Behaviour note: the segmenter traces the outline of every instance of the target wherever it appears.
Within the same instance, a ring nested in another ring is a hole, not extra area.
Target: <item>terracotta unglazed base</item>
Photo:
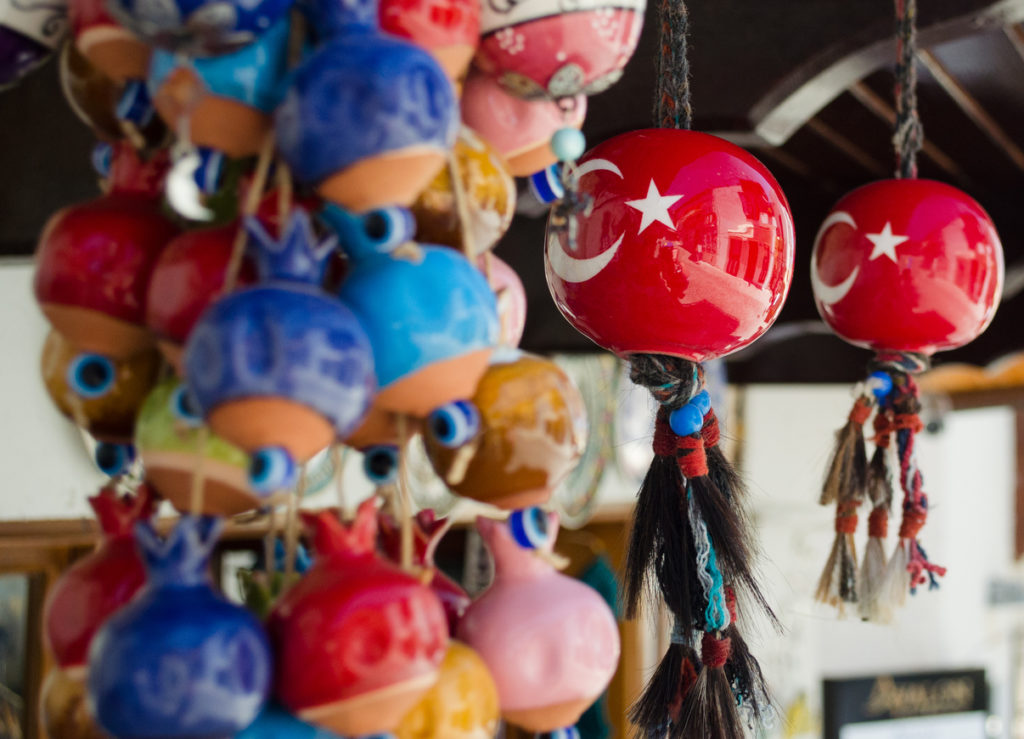
[[[503,710],[503,718],[510,723],[524,729],[538,733],[545,733],[575,725],[585,710],[596,700],[597,696],[589,698],[536,708],[515,710]]]
[[[461,95],[461,85],[472,58],[476,50],[474,46],[466,44],[461,44],[431,49],[431,53],[443,69],[456,88],[457,93]]]
[[[435,148],[417,148],[390,152],[363,160],[325,179],[317,188],[318,193],[325,199],[355,212],[359,212],[390,205],[410,206],[420,193],[433,179],[444,165],[446,156]]]
[[[495,497],[484,492],[478,494],[474,492],[459,491],[458,495],[492,505],[503,510],[512,511],[537,506],[543,506],[550,500],[552,493],[550,489],[542,488],[532,490],[522,491],[507,495]]]
[[[444,361],[434,363],[411,375],[392,383],[379,391],[375,402],[380,408],[419,417],[426,417],[431,411],[456,400],[471,398],[488,365],[493,349],[487,348],[472,352]]]
[[[399,441],[396,414],[384,410],[374,404],[360,426],[356,431],[343,441],[346,445],[358,450],[364,450],[374,446],[383,445],[397,445]]]
[[[297,715],[302,720],[328,729],[343,736],[359,736],[390,731],[397,727],[404,715],[415,706],[430,687],[437,681],[438,675],[437,671],[345,700],[299,711]]]
[[[304,462],[329,445],[335,438],[334,429],[326,419],[308,407],[282,398],[267,397],[263,398],[247,398],[226,402],[213,409],[207,420],[213,431],[223,438],[250,453],[264,447],[281,446],[289,452],[296,463]]]
[[[161,118],[172,128],[177,127],[181,117],[191,111],[189,118],[189,136],[193,144],[222,152],[232,158],[252,156],[258,153],[272,126],[272,118],[258,109],[234,100],[209,94],[203,83],[190,69],[176,69],[168,77],[158,90],[153,103]]]
[[[163,339],[157,341],[157,346],[163,357],[173,369],[175,373],[179,377],[183,377],[183,355],[184,349],[182,345]]]
[[[203,460],[203,500],[202,513],[208,515],[231,516],[257,508],[265,502],[250,490],[245,470],[213,460]],[[197,463],[197,455],[181,452],[143,452],[142,458],[148,481],[159,494],[170,502],[177,511],[185,513],[191,512],[191,489]]]
[[[507,156],[510,173],[517,177],[526,177],[545,169],[558,161],[557,157],[551,149],[549,141],[545,141],[541,144],[513,152]]]
[[[127,359],[153,346],[153,337],[145,327],[115,318],[94,310],[73,306],[60,305],[52,303],[41,303],[41,309],[55,330],[83,352],[100,354],[115,359]]]
[[[86,676],[84,667],[73,670],[62,670],[56,667],[46,678],[42,687],[40,703],[40,713],[47,735],[55,739],[111,739],[109,735],[97,726],[88,709],[85,682]]]
[[[75,41],[80,51],[95,67],[120,84],[132,79],[145,79],[148,73],[151,55],[151,48],[137,39],[125,29],[114,26],[99,26],[85,30]]]

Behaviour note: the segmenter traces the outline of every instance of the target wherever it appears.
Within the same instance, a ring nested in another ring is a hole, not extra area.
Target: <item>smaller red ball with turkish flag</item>
[[[549,288],[560,311],[575,328],[599,345],[624,357],[634,354],[664,354],[701,362],[735,352],[761,336],[777,318],[792,282],[795,243],[793,218],[782,190],[769,171],[751,155],[731,143],[706,134],[674,129],[649,129],[622,134],[598,145],[579,160],[575,173],[581,198],[590,205],[568,217],[576,222],[562,228],[554,218],[548,225],[545,267]]]
[[[983,332],[993,318],[1002,290],[1004,273],[1003,250],[993,222],[979,204],[962,191],[946,184],[930,180],[903,179],[874,182],[849,193],[835,205],[817,234],[811,265],[811,279],[818,311],[830,328],[848,343],[878,351],[912,352],[927,355],[965,345]]]

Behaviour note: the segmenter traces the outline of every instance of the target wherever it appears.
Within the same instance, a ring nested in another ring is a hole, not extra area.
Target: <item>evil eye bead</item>
[[[703,425],[703,415],[698,407],[692,403],[688,403],[682,407],[671,412],[669,419],[670,426],[675,434],[679,436],[687,436],[692,435],[700,431]]]
[[[870,375],[867,383],[868,387],[872,393],[879,402],[883,401],[891,394],[893,387],[893,383],[892,379],[888,373],[881,371],[876,371]]]
[[[74,358],[67,368],[67,383],[71,390],[84,399],[93,399],[101,397],[111,390],[114,384],[116,376],[116,370],[111,360],[101,355],[91,354],[81,354]]]
[[[199,158],[199,164],[192,176],[199,189],[203,194],[208,195],[215,193],[220,185],[222,180],[225,162],[225,157],[222,152],[201,146],[198,150]]]
[[[372,483],[379,486],[390,484],[396,479],[399,461],[397,447],[389,445],[382,445],[369,448],[364,452],[363,469],[366,476]]]
[[[259,494],[265,496],[273,493],[278,490],[289,488],[294,484],[297,474],[296,466],[290,454],[284,449],[280,447],[267,447],[259,450],[251,456],[249,468],[249,480],[251,488]]]
[[[121,444],[106,442],[99,442],[94,451],[94,459],[97,466],[103,473],[111,477],[124,473],[135,460],[135,452],[132,444]]]
[[[172,394],[169,401],[172,413],[175,418],[191,428],[197,428],[203,425],[203,418],[192,396],[188,391],[185,385],[181,385]]]
[[[537,506],[525,509],[513,511],[509,519],[509,529],[515,541],[522,547],[526,549],[539,549],[548,543],[550,539],[550,534],[547,514]]]
[[[428,424],[430,432],[438,443],[449,448],[456,448],[466,443],[476,435],[480,428],[480,418],[478,410],[471,402],[459,400],[441,407],[429,415]]]
[[[586,141],[583,133],[575,128],[566,127],[556,131],[551,140],[550,145],[551,150],[560,161],[564,162],[575,161],[583,155],[586,149]]]
[[[530,176],[529,183],[532,193],[542,203],[549,204],[561,200],[564,196],[565,192],[561,177],[560,168],[558,164],[550,166],[545,169]]]
[[[711,403],[710,396],[707,390],[703,390],[690,400],[690,404],[695,406],[700,413],[702,418],[711,410]]]
[[[95,172],[102,178],[108,177],[110,173],[113,157],[113,147],[108,142],[100,142],[94,145],[91,154],[91,163]]]
[[[416,226],[414,218],[409,210],[397,207],[389,207],[368,212],[362,218],[363,231],[366,237],[379,253],[389,253],[402,244],[412,239],[414,235]]]
[[[141,128],[146,127],[152,119],[155,112],[146,81],[137,79],[127,81],[119,98],[116,108],[116,115],[121,120],[129,122]]]

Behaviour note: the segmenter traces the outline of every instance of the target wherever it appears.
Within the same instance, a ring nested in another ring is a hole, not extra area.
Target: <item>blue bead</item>
[[[873,372],[869,377],[868,386],[877,400],[881,401],[888,397],[893,388],[893,382],[889,374],[881,371]]]
[[[509,530],[517,544],[525,549],[540,549],[550,540],[550,533],[547,514],[538,507],[531,507],[526,509],[516,510],[509,517]]]
[[[91,161],[94,171],[101,177],[105,178],[109,176],[110,172],[113,155],[113,150],[111,144],[105,142],[101,142],[94,145],[91,155]]]
[[[699,408],[692,404],[688,404],[672,412],[669,417],[670,425],[674,433],[680,436],[688,436],[697,433],[703,427],[703,414],[701,414]]]
[[[155,112],[146,81],[138,79],[134,79],[126,82],[116,106],[115,113],[119,119],[130,122],[141,128],[148,126],[154,116]]]
[[[586,141],[582,132],[574,128],[562,128],[553,135],[550,145],[551,149],[560,161],[575,161],[583,155],[586,149]]]
[[[699,411],[701,414],[702,418],[708,413],[711,408],[711,403],[710,396],[707,390],[703,390],[691,399],[690,404],[694,405]]]
[[[564,197],[565,190],[560,177],[560,169],[558,165],[552,165],[547,168],[530,176],[529,180],[530,188],[539,201],[546,204],[553,203]]]

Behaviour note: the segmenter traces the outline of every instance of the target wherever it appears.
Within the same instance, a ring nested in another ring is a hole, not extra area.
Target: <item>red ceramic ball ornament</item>
[[[761,336],[777,318],[791,284],[795,246],[793,219],[783,192],[769,171],[749,153],[717,137],[683,130],[651,129],[622,134],[598,145],[580,159],[576,171],[582,196],[592,199],[592,209],[576,214],[576,243],[571,244],[566,230],[548,223],[545,268],[549,288],[560,311],[574,327],[597,343],[623,357],[639,353],[667,354],[701,362],[737,351]]]
[[[444,610],[434,593],[416,578],[375,554],[377,527],[375,500],[362,503],[353,524],[344,526],[331,511],[302,515],[312,532],[316,556],[312,569],[278,601],[267,622],[277,657],[276,697],[303,720],[343,735],[373,734],[391,731],[437,679],[448,641],[448,628]]]
[[[979,336],[992,320],[1002,291],[1004,268],[1002,247],[994,225],[980,205],[966,194],[946,184],[927,180],[905,179],[874,182],[849,193],[836,204],[819,230],[812,257],[811,276],[818,312],[835,333],[852,344],[872,349],[929,354],[962,346]]]
[[[432,54],[453,82],[462,78],[477,47],[480,29],[480,3],[476,0],[381,0],[380,5],[380,19],[381,29],[394,35],[412,41]]]
[[[103,537],[95,551],[77,562],[59,579],[50,592],[44,610],[44,624],[46,641],[60,667],[66,671],[84,671],[92,638],[109,616],[126,604],[146,581],[145,570],[136,549],[133,534],[134,524],[150,517],[154,510],[154,497],[144,484],[134,496],[119,497],[112,486],[105,488],[88,500],[99,521]]]

